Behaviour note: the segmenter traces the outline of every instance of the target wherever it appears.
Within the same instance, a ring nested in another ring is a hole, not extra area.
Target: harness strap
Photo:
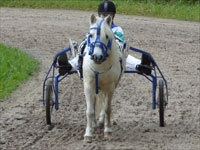
[[[95,76],[96,90],[96,94],[100,93],[99,92],[98,79],[99,74],[102,74],[109,71],[110,69],[111,71],[112,65],[110,66],[108,70],[100,72],[95,70],[92,66],[88,63],[89,68],[94,72]]]
[[[99,72],[96,72],[95,70],[95,75],[96,87],[96,94],[100,93],[99,92],[99,90],[98,87],[99,89],[98,84],[98,78]]]

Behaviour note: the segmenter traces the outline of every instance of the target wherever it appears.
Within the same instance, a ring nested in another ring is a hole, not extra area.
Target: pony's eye
[[[107,34],[106,37],[107,40],[109,38]]]
[[[92,36],[94,35],[90,34],[90,38],[94,37]]]

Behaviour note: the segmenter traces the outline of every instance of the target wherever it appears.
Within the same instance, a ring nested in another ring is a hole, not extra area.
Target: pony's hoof
[[[92,141],[92,137],[90,136],[84,136],[84,142],[87,143],[91,143]]]
[[[112,132],[104,132],[104,137],[107,138],[111,137],[112,136]]]

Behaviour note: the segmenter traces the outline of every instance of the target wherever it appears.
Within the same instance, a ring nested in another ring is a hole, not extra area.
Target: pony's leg
[[[104,129],[104,136],[107,137],[111,135],[112,134],[111,121],[111,112],[112,112],[111,108],[111,104],[113,93],[111,93],[113,92],[109,93],[107,99],[105,99],[105,114]]]
[[[93,129],[92,124],[94,123],[95,117],[95,109],[94,111],[95,103],[95,97],[94,92],[92,92],[89,90],[85,90],[86,101],[87,107],[86,114],[87,120],[87,124],[85,133],[84,138],[86,142],[91,142],[93,135]]]
[[[97,127],[102,128],[103,128],[104,124],[105,116],[105,105],[103,102],[102,106],[101,111],[99,115],[99,118],[97,123]]]

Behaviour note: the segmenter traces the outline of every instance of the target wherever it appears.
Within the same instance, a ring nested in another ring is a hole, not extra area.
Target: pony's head
[[[111,16],[107,16],[106,18],[102,18],[96,17],[92,14],[90,20],[90,31],[87,38],[87,45],[89,52],[89,56],[90,54],[91,58],[95,63],[100,64],[104,61],[106,60],[106,59],[109,55],[112,48],[112,41],[114,38],[111,28],[112,19]]]

